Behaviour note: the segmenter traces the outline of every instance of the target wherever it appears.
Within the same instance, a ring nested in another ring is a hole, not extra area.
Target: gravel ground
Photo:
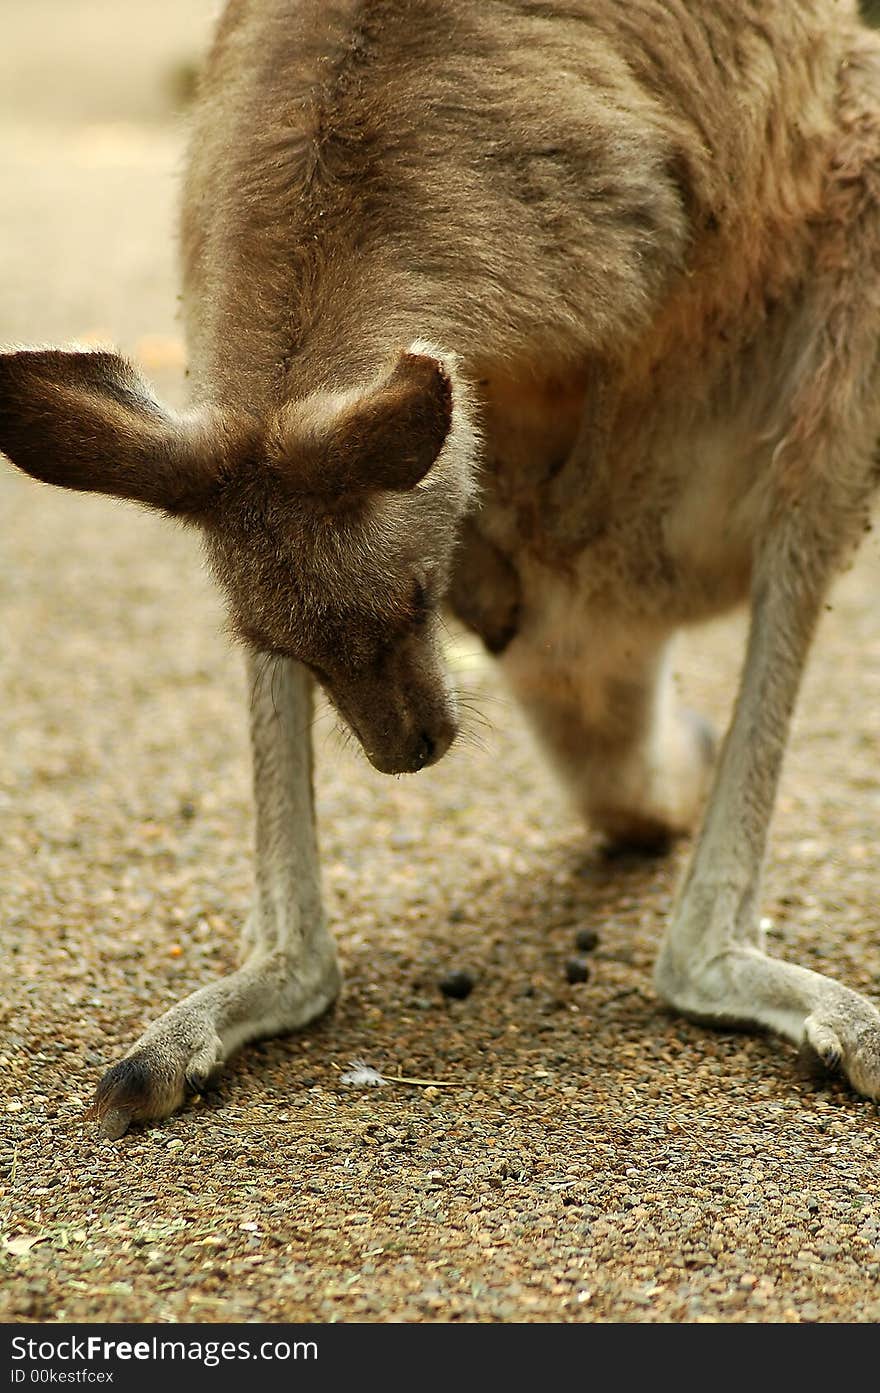
[[[81,1115],[98,1075],[158,1011],[234,963],[237,931],[249,904],[251,823],[242,676],[191,538],[131,508],[54,493],[4,470],[0,474],[0,921],[3,941],[0,1063],[0,1317],[12,1321],[876,1321],[880,1319],[877,1112],[838,1083],[800,1080],[792,1048],[767,1038],[707,1032],[672,1017],[653,996],[649,970],[685,852],[652,863],[607,862],[568,812],[492,672],[467,641],[452,652],[492,724],[470,745],[415,779],[385,780],[336,739],[329,715],[317,724],[318,784],[327,899],[347,978],[338,1009],[307,1033],[244,1050],[207,1102],[114,1145],[99,1142]],[[149,30],[140,5],[119,3],[86,68],[52,66],[81,50],[63,28],[101,8],[78,0],[4,0],[4,25],[21,60],[16,101],[0,98],[0,343],[108,336],[135,355],[163,392],[180,400],[182,352],[175,317],[172,214],[182,131],[168,111],[166,75],[195,45],[210,5],[153,3]],[[880,729],[879,551],[873,540],[834,594],[805,687],[779,805],[763,904],[775,948],[872,993],[880,975],[877,752]],[[723,725],[741,659],[743,624],[738,619],[689,637],[680,649],[683,692]],[[356,1090],[340,1077],[355,1056],[390,1074],[437,1081]],[[598,933],[587,982],[569,982],[566,969],[580,929]],[[467,999],[447,999],[437,985],[451,971],[470,972],[476,985]]]

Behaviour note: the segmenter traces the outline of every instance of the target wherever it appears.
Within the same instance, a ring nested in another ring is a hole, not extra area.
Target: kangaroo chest
[[[480,510],[466,530],[460,561],[472,609],[481,594],[482,627],[453,600],[453,606],[473,628],[492,628],[498,648],[498,604],[507,616],[499,629],[510,636],[515,574],[519,627],[530,622],[554,595],[565,594],[576,623],[587,610],[669,620],[673,625],[701,621],[737,605],[748,595],[753,537],[762,505],[763,457],[769,450],[738,416],[686,409],[681,401],[609,402],[605,385],[585,378],[531,384],[490,382],[485,387],[483,422],[485,449]]]

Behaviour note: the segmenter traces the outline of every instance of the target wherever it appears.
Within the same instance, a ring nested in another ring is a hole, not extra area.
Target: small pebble
[[[455,971],[446,975],[439,983],[440,991],[447,997],[457,999],[464,999],[470,995],[475,984],[472,975],[465,971]]]
[[[576,947],[583,952],[592,952],[598,945],[600,940],[599,935],[594,929],[584,928],[578,931],[575,938]]]
[[[590,976],[590,965],[582,958],[574,957],[567,960],[565,966],[565,975],[569,983],[582,983],[588,981]]]

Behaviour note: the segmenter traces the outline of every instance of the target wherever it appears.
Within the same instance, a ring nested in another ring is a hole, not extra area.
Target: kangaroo
[[[582,816],[612,843],[650,847],[694,828],[709,794],[695,848],[658,955],[654,984],[665,1003],[700,1022],[770,1029],[842,1072],[861,1095],[880,1096],[880,1014],[866,998],[831,979],[766,954],[758,914],[761,868],[792,707],[827,587],[860,540],[877,486],[880,421],[880,48],[850,0],[231,0],[222,14],[201,84],[184,187],[181,242],[192,399],[186,412],[167,410],[130,364],[111,352],[35,348],[0,356],[0,447],[19,469],[56,485],[128,498],[195,527],[249,657],[256,822],[256,895],[237,970],[168,1010],[100,1081],[91,1111],[108,1137],[173,1112],[246,1040],[301,1028],[329,1007],[341,985],[336,953],[322,914],[308,726],[315,683],[325,692],[379,771],[415,773],[442,758],[459,731],[456,695],[438,644],[438,613],[447,604],[493,653]],[[708,726],[674,702],[668,651],[675,631],[749,602],[750,634],[735,711],[717,763]],[[277,659],[277,681],[258,680],[264,655]]]

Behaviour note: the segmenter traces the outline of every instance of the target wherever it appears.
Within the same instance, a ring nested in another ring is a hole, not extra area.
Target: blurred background
[[[0,117],[6,122],[33,119],[45,121],[165,120],[180,98],[179,83],[201,53],[214,15],[222,8],[218,0],[78,0],[3,0],[0,26]]]
[[[138,358],[163,389],[178,393],[182,351],[176,320],[175,216],[177,178],[185,136],[182,114],[193,92],[196,71],[220,5],[211,0],[39,0],[3,0],[0,9],[0,341],[5,343],[67,340],[111,341]]]

